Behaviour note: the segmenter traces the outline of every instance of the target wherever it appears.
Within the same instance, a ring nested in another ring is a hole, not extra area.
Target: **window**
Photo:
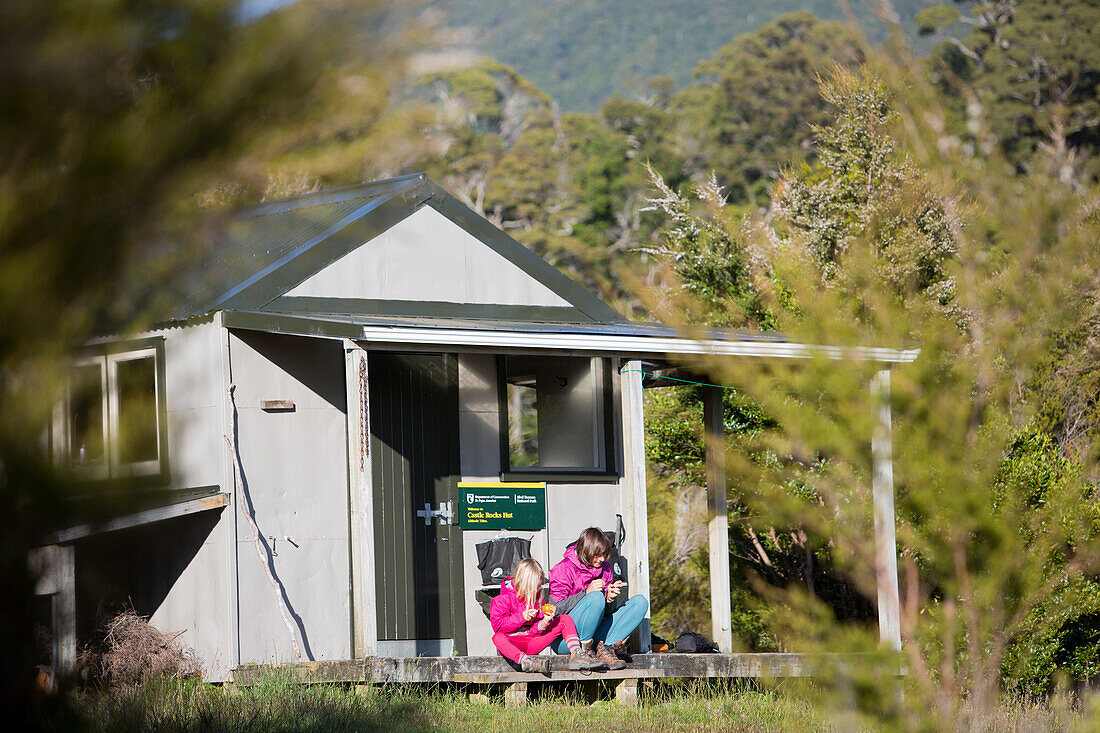
[[[588,475],[607,476],[614,473],[610,419],[612,399],[609,365],[603,358],[588,358],[534,356],[510,356],[500,358],[501,390],[501,448],[504,473],[545,476],[560,474],[565,478]]]
[[[69,372],[65,399],[57,417],[56,448],[61,459],[78,478],[99,479],[167,475],[166,416],[164,397],[164,355],[162,338],[133,343],[105,345],[100,353],[89,352],[74,361]]]

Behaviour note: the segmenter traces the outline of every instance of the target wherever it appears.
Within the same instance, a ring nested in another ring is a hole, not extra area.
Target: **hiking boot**
[[[590,649],[582,646],[580,650],[569,655],[567,665],[567,669],[575,671],[601,671],[607,669],[607,665],[595,657],[592,653]]]
[[[602,641],[598,643],[596,653],[596,658],[601,662],[605,663],[610,670],[619,670],[623,669],[627,666],[626,662],[622,660],[608,647]]]
[[[538,673],[546,675],[550,675],[550,658],[541,656],[532,656],[530,655],[524,658],[520,666],[522,672],[529,673]]]
[[[628,650],[629,648],[629,643],[628,639],[621,639],[610,646],[611,651],[620,659],[628,663],[632,662],[632,660]]]

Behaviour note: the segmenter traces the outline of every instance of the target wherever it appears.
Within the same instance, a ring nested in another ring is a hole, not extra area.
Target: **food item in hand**
[[[547,616],[551,616],[555,613],[556,609],[553,604],[548,603],[543,605],[541,610],[543,614]]]

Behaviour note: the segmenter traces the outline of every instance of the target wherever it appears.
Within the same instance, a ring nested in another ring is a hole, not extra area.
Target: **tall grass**
[[[333,684],[302,685],[278,673],[263,677],[256,685],[232,690],[192,680],[163,679],[120,690],[102,688],[73,692],[65,705],[50,705],[41,719],[46,730],[135,731],[233,731],[521,731],[544,730],[627,731],[821,731],[862,729],[854,720],[834,717],[815,704],[814,682],[789,682],[770,688],[748,683],[701,681],[663,684],[647,689],[636,707],[628,708],[615,701],[610,689],[599,684],[533,686],[530,705],[507,709],[498,696],[486,702],[472,702],[463,686],[364,686]],[[980,727],[989,731],[1044,730],[1088,730],[1087,720],[1095,718],[1065,696],[1046,699],[1007,698]]]

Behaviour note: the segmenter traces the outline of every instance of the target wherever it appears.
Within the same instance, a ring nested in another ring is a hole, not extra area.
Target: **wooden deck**
[[[779,653],[709,654],[668,653],[664,654],[634,654],[632,663],[624,670],[597,672],[566,671],[567,657],[559,655],[551,656],[551,673],[547,675],[516,672],[502,657],[451,657],[369,658],[357,660],[311,662],[274,665],[241,665],[232,671],[232,682],[241,685],[253,684],[265,671],[276,669],[289,672],[301,683],[343,682],[358,683],[437,683],[502,684],[564,681],[632,680],[687,678],[769,678],[810,676],[814,665],[808,655]]]

